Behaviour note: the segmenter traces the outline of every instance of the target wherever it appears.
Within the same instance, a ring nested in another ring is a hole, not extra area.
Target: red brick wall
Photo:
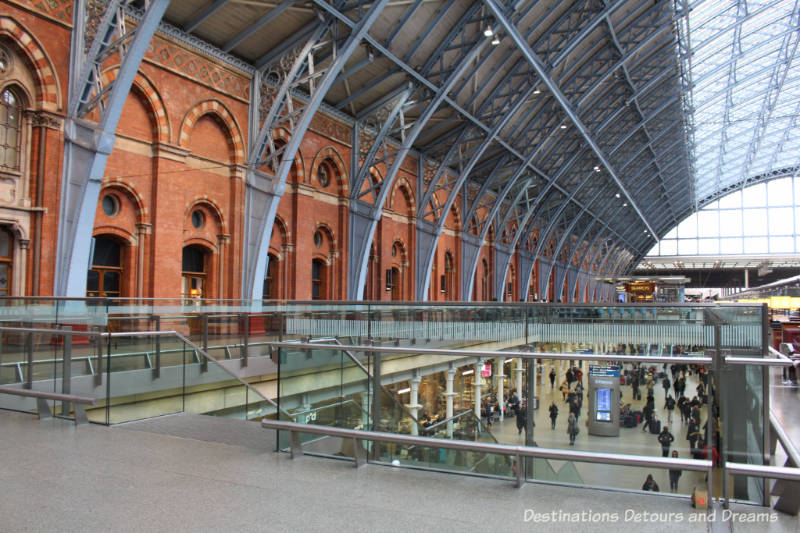
[[[123,296],[179,297],[181,289],[181,260],[183,247],[196,244],[207,250],[207,297],[238,298],[241,294],[242,231],[245,205],[244,152],[246,144],[249,82],[246,75],[157,35],[146,56],[119,123],[117,144],[107,163],[101,196],[114,193],[121,205],[118,215],[106,216],[98,203],[93,234],[111,236],[123,244]],[[304,138],[278,209],[268,251],[277,258],[276,272],[277,296],[289,299],[311,299],[311,263],[316,258],[326,263],[325,298],[344,299],[347,294],[349,210],[351,146],[349,126],[320,112]],[[386,271],[395,267],[402,272],[402,299],[413,300],[416,278],[416,215],[422,192],[417,190],[417,159],[409,156],[402,164],[374,236],[369,296],[386,301],[393,295],[385,291]],[[42,79],[38,108],[48,108],[55,118],[63,118],[67,92],[70,33],[68,10],[60,2],[0,1],[0,17],[6,17],[31,34],[46,56],[48,69],[32,64]],[[52,295],[63,154],[63,133],[57,128],[34,128],[30,146],[31,196],[36,197],[35,178],[40,167],[44,178],[41,224],[42,244],[39,250],[29,249],[26,292]],[[429,295],[435,301],[460,299],[461,276],[461,228],[460,198],[456,198],[435,252]],[[484,259],[490,268],[486,300],[503,297],[494,294],[493,235],[480,252],[475,280],[477,301],[483,299],[481,284]],[[445,254],[452,256],[456,270],[445,293],[441,293],[441,275],[445,275]],[[219,74],[204,81],[185,66],[193,62]],[[106,83],[114,80],[117,58],[108,59],[103,76]],[[317,170],[324,163],[332,173],[329,184],[321,184]],[[191,225],[191,213],[197,209],[203,213],[205,222],[200,229]],[[34,288],[32,259],[38,256],[41,274]],[[314,243],[314,233],[319,231],[324,238],[320,247]],[[39,166],[39,138],[43,140],[43,164]],[[375,175],[385,176],[387,168],[379,164]],[[512,261],[517,277],[521,274],[516,256]],[[532,283],[539,278],[537,262]],[[392,247],[400,251],[393,258]]]

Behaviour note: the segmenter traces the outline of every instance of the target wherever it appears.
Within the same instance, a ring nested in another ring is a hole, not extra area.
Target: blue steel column
[[[405,157],[408,147],[404,153],[402,147],[396,147],[388,141],[395,127],[395,122],[400,122],[398,137],[403,138],[402,110],[413,93],[413,87],[409,86],[386,101],[380,101],[362,112],[354,128],[352,155],[352,168],[355,175],[350,187],[350,217],[348,255],[348,278],[347,293],[350,300],[362,299],[367,272],[361,257],[362,252],[368,260],[371,241],[370,230],[370,222],[376,204],[360,200],[360,196],[371,195],[374,199],[382,193],[382,188],[391,188],[387,184],[388,177],[379,183],[371,183],[370,171],[376,163],[379,154],[383,163],[392,169],[399,157]],[[361,146],[363,137],[375,133],[371,146]],[[359,163],[360,155],[367,149],[363,163]],[[368,192],[363,192],[363,185],[369,181]],[[377,126],[381,128],[376,132],[370,131]],[[380,115],[386,113],[385,118]]]
[[[435,223],[431,224],[424,219],[425,213],[438,183],[446,172],[438,172],[427,189],[418,207],[417,238],[417,254],[416,297],[419,301],[425,299],[430,281],[431,269],[435,251],[450,209],[458,193],[477,162],[495,138],[532,94],[536,88],[534,83],[523,92],[492,129],[474,151],[470,159],[451,188],[447,192],[447,198],[439,213]]]
[[[407,135],[394,161],[382,183],[379,195],[373,205],[359,205],[356,211],[351,209],[350,225],[351,235],[355,233],[351,239],[351,258],[357,261],[358,277],[350,279],[350,298],[355,299],[362,299],[364,283],[367,268],[368,252],[377,224],[380,219],[383,205],[390,191],[394,179],[402,163],[411,147],[427,123],[445,99],[447,94],[460,78],[470,63],[486,46],[488,42],[488,37],[480,40],[451,72],[443,86],[439,88],[435,96],[428,104]]]
[[[263,281],[267,265],[267,251],[279,201],[284,191],[287,178],[298,149],[313,118],[327,93],[343,67],[386,5],[389,0],[378,0],[372,4],[366,14],[354,27],[352,32],[316,86],[280,157],[280,164],[274,176],[259,171],[253,162],[261,160],[271,135],[271,126],[281,118],[278,113],[293,96],[289,92],[290,87],[297,82],[297,76],[303,73],[305,56],[298,57],[291,71],[275,99],[254,148],[254,152],[250,154],[247,175],[247,188],[242,298],[257,300],[263,297]],[[310,52],[312,47],[323,37],[327,28],[323,25],[322,29],[315,31],[303,52]]]
[[[86,4],[85,0],[80,0],[75,6],[70,71],[70,89],[68,114],[64,127],[64,165],[60,206],[54,292],[55,296],[85,297],[90,244],[101,184],[107,160],[114,147],[116,128],[125,102],[145,52],[170,0],[153,0],[148,6],[126,51],[119,49],[122,59],[118,73],[110,90],[104,87],[102,95],[97,89],[98,70],[110,49],[120,45],[120,39],[112,40],[122,22],[124,2],[110,2],[88,53],[83,54]],[[102,105],[102,98],[106,93],[109,97],[101,111],[99,124],[94,124],[84,119],[95,105]],[[94,98],[89,98],[94,91],[99,92]]]

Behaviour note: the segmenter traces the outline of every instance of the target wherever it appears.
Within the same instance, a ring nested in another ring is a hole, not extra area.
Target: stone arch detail
[[[300,148],[298,148],[293,164],[296,179],[298,183],[306,183],[306,174],[303,162],[302,153]],[[290,134],[283,128],[278,128],[273,133],[273,140],[280,140],[287,144],[290,139]]]
[[[143,199],[136,189],[134,185],[124,178],[119,178],[115,177],[104,180],[102,188],[100,192],[99,198],[103,199],[103,193],[111,189],[117,189],[133,200],[137,208],[137,222],[146,222],[149,214],[148,210],[145,206]]]
[[[37,84],[38,97],[41,103],[41,108],[48,111],[57,111],[62,109],[61,94],[58,81],[52,62],[41,45],[22,25],[12,18],[7,16],[0,16],[0,35],[5,35],[12,39],[20,48],[28,61],[28,65],[32,72]]]
[[[321,162],[327,159],[331,161],[336,168],[337,176],[338,193],[342,195],[347,195],[349,188],[349,177],[347,173],[347,168],[341,156],[335,148],[331,146],[326,146],[317,153],[312,163],[310,174],[307,180],[303,179],[308,183],[312,183],[317,178],[317,169]]]
[[[414,190],[408,178],[404,175],[400,175],[398,174],[393,184],[393,189],[390,198],[390,208],[394,210],[394,204],[395,194],[399,192],[403,189],[405,189],[409,205],[409,209],[412,217],[416,215],[416,199],[414,194]]]
[[[134,85],[142,94],[150,107],[150,110],[155,121],[156,132],[156,138],[159,143],[170,143],[170,131],[168,115],[162,99],[155,87],[140,71],[134,79]],[[120,67],[114,67],[104,71],[100,78],[101,85],[105,87],[115,81]]]
[[[224,211],[217,203],[210,199],[205,195],[201,196],[195,196],[186,204],[184,215],[184,222],[191,216],[192,211],[196,206],[201,205],[209,209],[215,216],[219,225],[219,228],[224,234],[227,230],[227,225],[224,216]]]
[[[237,164],[242,164],[245,159],[245,153],[243,139],[241,132],[237,124],[232,115],[222,103],[216,100],[206,100],[197,104],[186,113],[181,125],[179,137],[179,146],[186,148],[194,126],[201,117],[209,114],[217,116],[225,126],[228,131],[228,138],[229,150],[233,157],[233,162]]]
[[[333,250],[337,249],[337,242],[335,233],[328,223],[324,222],[317,222],[314,229],[314,233],[321,230],[326,233],[331,243],[331,249]]]

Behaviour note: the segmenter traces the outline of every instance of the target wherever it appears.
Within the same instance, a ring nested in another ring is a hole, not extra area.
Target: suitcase
[[[658,419],[653,419],[650,423],[649,430],[651,434],[659,434],[661,431],[661,423]]]
[[[631,413],[633,417],[634,416],[637,423],[637,424],[641,422],[642,416],[642,412],[640,411],[634,411]]]
[[[628,415],[624,417],[623,422],[623,427],[630,428],[632,428],[637,426],[637,421],[635,416],[631,415]]]
[[[620,383],[621,385],[625,385],[626,384],[626,380],[625,376],[621,376],[620,379]]]

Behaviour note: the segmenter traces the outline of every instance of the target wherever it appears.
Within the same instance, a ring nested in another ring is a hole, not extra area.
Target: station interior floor
[[[586,489],[555,484],[528,484],[517,490],[510,481],[373,465],[354,470],[351,461],[339,461],[307,456],[297,460],[275,452],[275,432],[262,429],[258,423],[208,416],[179,414],[109,427],[97,425],[78,426],[61,419],[40,420],[29,414],[0,411],[0,531],[37,531],[82,532],[105,531],[302,531],[306,532],[445,531],[611,531],[633,526],[648,531],[726,531],[762,533],[800,531],[800,519],[757,506],[732,503],[733,515],[755,520],[738,522],[708,522],[713,513],[693,510],[686,495],[669,495],[666,476],[657,478],[662,494]],[[800,443],[800,389],[782,383],[779,374],[773,376],[772,407],[795,443]],[[621,439],[590,437],[582,430],[575,449],[596,449],[620,443],[628,453],[660,454],[655,436],[631,427]],[[551,430],[546,414],[547,391],[540,392],[543,399],[537,417],[535,439],[540,446],[568,447],[565,410],[561,408],[556,430]],[[506,420],[494,429],[503,441],[520,442],[513,420]],[[599,466],[606,477],[598,485],[608,486],[621,469]],[[555,517],[547,525],[533,518],[534,513]],[[681,478],[681,493],[690,488],[685,474]],[[637,472],[629,477],[638,484],[643,477]],[[664,393],[656,390],[656,406]]]
[[[557,382],[552,390],[548,379],[546,384],[537,383],[537,395],[540,399],[539,407],[536,411],[533,439],[539,447],[652,456],[662,457],[662,451],[656,435],[642,429],[642,423],[633,428],[620,428],[619,437],[609,437],[590,435],[585,424],[588,407],[585,391],[579,422],[580,431],[573,446],[569,446],[569,438],[566,432],[570,406],[564,401]],[[588,463],[574,463],[575,467],[584,483],[591,486],[630,489],[641,489],[648,474],[652,474],[662,493],[670,491],[669,475],[667,470],[629,467],[616,467],[610,472],[608,466]],[[662,384],[658,380],[654,386],[655,408],[655,417],[668,427],[675,438],[669,452],[678,451],[680,458],[691,458],[689,443],[686,439],[688,423],[682,423],[677,407],[672,414],[672,423],[668,423],[668,411],[664,406],[665,398]],[[509,444],[525,444],[525,434],[520,434],[516,426],[516,418],[506,418],[499,422],[494,422],[491,432],[499,442]],[[705,473],[685,471],[679,478],[678,493],[690,494],[694,487],[705,484]],[[633,400],[631,387],[624,384],[621,388],[622,402],[631,404],[633,410],[642,410],[645,404],[646,388],[641,386],[642,400]],[[559,410],[555,429],[551,428],[548,408],[554,401]],[[686,393],[694,392],[698,383],[696,375],[687,376]],[[706,418],[706,407],[701,407],[701,430]],[[556,472],[563,466],[563,462],[551,461]],[[588,390],[586,372],[584,372],[584,391]],[[674,388],[668,391],[674,396]]]

